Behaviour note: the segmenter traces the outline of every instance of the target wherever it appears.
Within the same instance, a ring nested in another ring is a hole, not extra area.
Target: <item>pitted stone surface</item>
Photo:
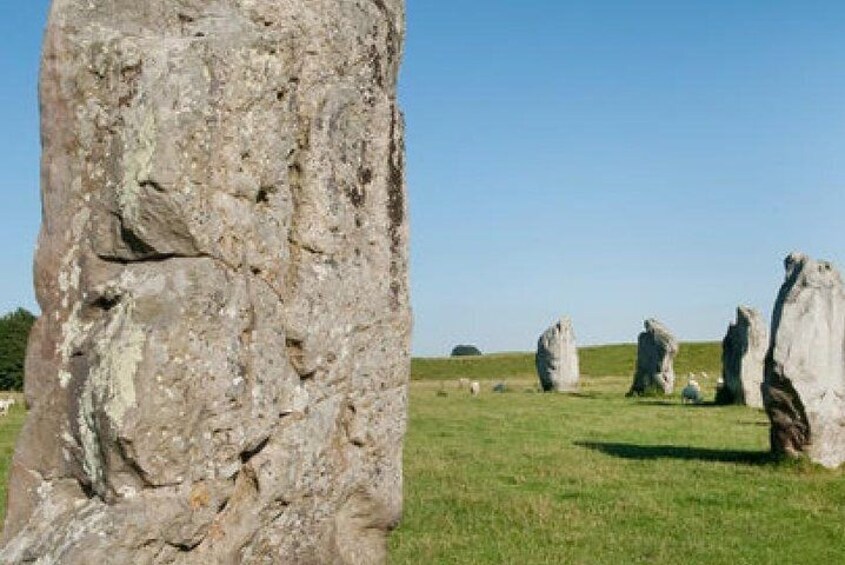
[[[724,385],[717,399],[720,403],[744,404],[752,407],[763,408],[761,386],[763,379],[765,358],[768,347],[768,331],[761,314],[752,308],[741,306],[737,309],[736,322],[731,324],[722,343],[722,376]]]
[[[666,327],[655,319],[649,319],[644,322],[645,331],[639,334],[638,341],[637,364],[633,383],[628,394],[630,396],[656,392],[670,395],[674,389],[675,376],[674,369],[674,358],[679,350],[678,342]]]
[[[791,456],[806,454],[810,459],[827,467],[839,467],[845,460],[845,286],[839,273],[831,263],[812,259],[796,252],[785,259],[786,279],[779,292],[773,313],[771,345],[765,361],[765,377],[762,390],[764,404],[771,423],[771,446],[775,453]]]
[[[547,392],[552,391],[569,391],[577,389],[580,376],[578,354],[574,332],[570,318],[564,318],[549,328],[539,337],[535,359],[536,367],[542,389]]]
[[[54,0],[45,37],[41,82],[44,218],[36,260],[36,288],[43,315],[34,329],[28,354],[26,393],[31,410],[14,457],[1,562],[96,563],[378,563],[385,560],[384,535],[401,517],[401,448],[405,428],[410,328],[407,277],[407,228],[403,170],[403,123],[394,94],[404,32],[404,3],[400,0],[209,0]]]

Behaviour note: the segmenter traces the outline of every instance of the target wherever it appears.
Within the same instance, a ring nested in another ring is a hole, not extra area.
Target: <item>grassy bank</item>
[[[441,358],[416,358],[412,360],[412,380],[452,380],[463,378],[474,380],[535,379],[534,353],[504,353],[473,357]],[[583,375],[595,377],[633,375],[636,361],[636,344],[617,344],[604,346],[584,347],[579,349],[580,368]],[[714,379],[721,371],[721,344],[714,342],[682,342],[675,364],[676,374],[683,376],[690,372],[706,371]]]
[[[0,416],[0,526],[5,515],[7,491],[7,482],[16,440],[19,433],[23,425],[26,413],[22,403],[22,395],[19,394],[11,395],[0,393],[4,398],[7,396],[14,396],[19,402],[12,407],[6,416]]]

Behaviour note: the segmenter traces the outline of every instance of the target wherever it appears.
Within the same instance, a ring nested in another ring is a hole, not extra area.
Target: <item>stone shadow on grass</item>
[[[688,403],[686,404],[682,403],[680,399],[674,400],[659,400],[641,399],[636,402],[636,405],[641,406],[673,407],[688,409],[686,408],[708,408],[723,407],[726,405],[720,405],[712,401],[704,401],[696,403]]]
[[[736,463],[750,465],[762,465],[774,462],[776,458],[768,451],[725,450],[669,445],[645,445],[605,442],[597,442],[575,441],[575,445],[598,451],[618,458],[638,460],[672,459],[687,460],[697,460],[711,462]]]
[[[586,392],[574,391],[565,393],[567,396],[575,398],[586,399],[592,400],[602,398],[602,395],[594,392]]]

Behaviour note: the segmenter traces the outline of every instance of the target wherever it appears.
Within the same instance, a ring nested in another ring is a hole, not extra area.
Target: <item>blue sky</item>
[[[562,314],[572,315],[581,343],[634,341],[645,317],[659,317],[684,340],[720,339],[739,302],[769,312],[782,276],[781,258],[795,248],[845,264],[845,3],[829,1],[479,0],[409,0],[407,46],[400,93],[407,119],[408,177],[412,230],[412,291],[415,314],[415,354],[446,354],[455,343],[474,343],[486,351],[531,350],[540,332]],[[27,0],[0,5],[0,77],[0,171],[5,204],[0,211],[0,235],[7,244],[0,260],[0,310],[35,306],[31,288],[31,257],[39,220],[36,72],[46,0]]]
[[[44,0],[4,0],[0,5],[0,125],[0,192],[2,199],[0,210],[0,239],[3,243],[0,259],[0,313],[22,306],[37,311],[32,284],[32,259],[40,218],[39,181],[39,144],[37,82],[40,47],[48,1]]]

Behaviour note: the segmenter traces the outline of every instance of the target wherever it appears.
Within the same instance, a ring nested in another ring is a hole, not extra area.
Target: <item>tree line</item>
[[[27,342],[32,326],[36,318],[32,313],[23,308],[19,308],[0,317],[0,390],[7,390],[22,391],[24,382],[24,364]]]

